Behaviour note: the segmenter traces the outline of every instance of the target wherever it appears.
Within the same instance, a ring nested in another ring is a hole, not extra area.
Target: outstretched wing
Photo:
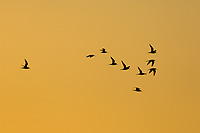
[[[112,61],[112,63],[116,63],[115,62],[114,58],[110,57]]]
[[[125,69],[126,67],[126,66],[124,62],[122,61],[121,61],[124,67]]]
[[[28,63],[26,59],[24,59],[25,61],[25,66],[28,66]]]
[[[138,70],[140,71],[141,74],[142,72],[142,71],[138,66]]]
[[[154,49],[150,43],[149,45],[151,49],[151,51],[154,51]]]

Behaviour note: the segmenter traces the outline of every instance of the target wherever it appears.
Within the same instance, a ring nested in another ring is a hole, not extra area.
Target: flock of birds
[[[154,77],[155,76],[157,69],[153,67],[155,63],[155,59],[151,59],[147,61],[147,65],[151,64],[152,69],[151,67],[149,70],[149,74],[153,72]],[[127,66],[122,60],[121,62],[123,66],[123,68],[119,70],[127,70],[131,67],[129,66]],[[25,65],[21,65],[23,66],[22,69],[30,69],[30,67],[28,67],[28,62],[25,58],[24,61],[25,59]],[[150,43],[149,45],[151,49],[152,50],[149,52],[147,53],[154,54],[156,53],[156,51]],[[144,73],[141,69],[142,68],[138,67],[139,73],[136,75],[145,75],[148,73]],[[117,65],[117,64],[114,58],[112,57],[110,57],[112,62],[112,63],[108,65]],[[138,87],[135,87],[135,90],[132,91],[140,92],[143,91]],[[105,48],[103,48],[99,51],[101,51],[101,53],[108,53]],[[91,58],[95,56],[94,54],[90,54],[85,57],[90,58]]]
[[[155,63],[155,59],[149,59],[151,60],[147,60],[147,65],[151,64],[152,69],[151,67],[149,70],[149,74],[153,72],[154,77],[155,76],[157,69],[154,67],[153,67]],[[122,60],[121,62],[123,66],[123,68],[119,70],[128,70],[130,67],[131,66],[127,66]],[[150,48],[151,51],[147,53],[154,54],[156,53],[156,51],[151,44],[149,44]],[[148,73],[144,73],[141,69],[142,68],[138,67],[139,73],[135,75],[145,75]],[[117,65],[117,64],[114,58],[112,57],[110,57],[112,62],[112,63],[108,65]],[[135,87],[135,90],[132,91],[140,92],[143,91],[138,87]],[[101,53],[108,53],[105,48],[103,48],[99,51],[101,51]],[[95,56],[94,54],[90,54],[85,57],[90,58],[91,58]]]

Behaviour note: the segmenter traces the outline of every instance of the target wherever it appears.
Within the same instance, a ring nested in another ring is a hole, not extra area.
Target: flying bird
[[[25,65],[21,65],[23,66],[22,69],[31,69],[28,67],[28,63],[26,59],[24,59],[25,61]]]
[[[103,48],[99,51],[103,51],[100,53],[107,53],[106,49],[104,48]]]
[[[147,65],[150,65],[148,64],[153,63],[151,65],[152,67],[155,63],[155,60],[153,59],[151,59],[147,61]]]
[[[88,55],[85,57],[90,58],[91,58],[96,55]]]
[[[139,88],[139,87],[135,87],[136,89],[132,91],[141,92],[143,91]]]
[[[146,75],[146,73],[143,73],[141,69],[138,67],[139,73],[135,75]]]
[[[112,63],[108,65],[113,65],[117,65],[117,64],[114,59],[115,58],[110,57],[112,61]]]
[[[131,67],[130,66],[126,66],[124,62],[122,61],[121,61],[123,65],[124,68],[120,70],[127,70]]]
[[[156,73],[156,71],[158,69],[155,68],[150,68],[149,71],[149,73],[153,72],[154,77]]]
[[[151,51],[147,53],[150,53],[155,54],[156,52],[156,51],[152,46],[150,43],[149,45],[151,49]]]

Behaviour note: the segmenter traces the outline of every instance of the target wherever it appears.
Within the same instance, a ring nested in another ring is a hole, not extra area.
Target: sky
[[[199,59],[200,55],[199,51],[200,47],[200,17],[200,1],[194,0],[114,0],[76,0],[72,1],[66,0],[0,0],[0,58],[1,62],[0,69],[0,132],[5,133],[92,133],[131,133],[135,132],[140,133],[189,133],[199,133],[200,113],[200,93],[199,84],[200,64]],[[150,67],[146,65],[148,59],[156,59],[155,66],[158,69],[156,75],[148,74],[144,76],[135,75],[138,73],[137,67],[140,67],[146,73]],[[28,60],[30,69],[26,70],[20,69],[24,63],[24,58]],[[121,71],[122,67],[121,60],[132,67],[126,71]],[[149,43],[157,50],[157,54],[149,54],[150,49]],[[118,64],[117,66],[110,66],[111,61],[110,56],[114,58]],[[134,87],[140,87],[143,91],[139,93],[133,91]],[[109,52],[106,54],[100,53],[100,49],[104,47]],[[89,54],[96,54],[92,59],[85,58]]]

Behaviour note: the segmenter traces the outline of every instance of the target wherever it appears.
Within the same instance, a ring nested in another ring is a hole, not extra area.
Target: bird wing
[[[115,62],[114,58],[110,57],[112,61],[112,63],[116,63]]]
[[[124,67],[125,69],[126,67],[126,66],[124,62],[122,61],[121,61]]]
[[[24,59],[25,61],[25,66],[28,66],[28,63],[26,59]]]
[[[141,74],[142,72],[142,71],[138,66],[138,70],[140,71]]]
[[[151,51],[154,51],[154,49],[150,43],[149,45],[151,49]]]

